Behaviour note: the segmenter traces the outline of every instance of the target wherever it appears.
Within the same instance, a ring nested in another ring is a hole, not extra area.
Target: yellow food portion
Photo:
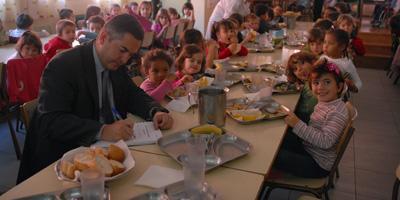
[[[223,132],[222,129],[214,125],[206,124],[204,125],[203,125],[193,128],[190,130],[192,134],[211,134],[222,135]]]
[[[198,82],[199,88],[207,87],[208,85],[208,81],[206,77],[203,77],[199,79]]]
[[[214,64],[216,67],[217,72],[218,70],[222,70],[223,68],[222,64],[218,62],[215,62]]]

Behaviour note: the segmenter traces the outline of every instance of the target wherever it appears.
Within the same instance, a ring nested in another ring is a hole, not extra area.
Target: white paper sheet
[[[135,183],[137,185],[141,185],[150,187],[155,188],[160,188],[183,180],[184,176],[183,171],[159,166],[155,165],[151,165],[145,172]]]
[[[155,130],[153,122],[137,122],[139,123],[135,123],[133,128],[134,134],[135,137],[129,140],[125,141],[128,146],[144,145],[149,144],[155,144],[160,137],[162,137],[162,134],[160,130]],[[112,142],[103,141],[99,141],[94,144],[94,146],[108,147]]]

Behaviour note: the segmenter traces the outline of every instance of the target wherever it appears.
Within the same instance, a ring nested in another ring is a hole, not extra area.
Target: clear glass
[[[218,69],[216,70],[215,71],[215,84],[220,87],[224,87],[225,86],[226,74],[226,70],[222,69]]]
[[[187,153],[188,157],[187,161],[183,164],[184,178],[184,182],[185,192],[189,199],[201,199],[203,187],[205,172],[205,158],[206,142],[205,137],[199,136],[194,136],[196,137],[191,137],[187,139]]]
[[[88,169],[81,172],[80,175],[81,190],[82,196],[84,200],[103,200],[104,198],[104,174],[101,172],[97,170],[92,169]]]

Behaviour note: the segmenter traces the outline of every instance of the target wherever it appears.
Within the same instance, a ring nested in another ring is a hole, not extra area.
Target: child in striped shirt
[[[276,168],[287,172],[297,176],[309,178],[317,178],[327,176],[332,167],[337,155],[335,150],[341,135],[349,118],[347,109],[344,102],[341,100],[340,95],[345,84],[338,67],[332,63],[325,62],[318,65],[311,71],[309,83],[313,93],[318,98],[318,103],[315,107],[308,124],[304,123],[293,112],[288,112],[288,116],[285,118],[285,122],[291,127],[293,127],[293,134],[286,135],[280,151],[276,159],[275,164]]]

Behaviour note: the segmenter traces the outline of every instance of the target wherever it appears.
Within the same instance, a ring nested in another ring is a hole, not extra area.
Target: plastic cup
[[[225,86],[226,74],[226,70],[222,69],[218,69],[216,70],[215,71],[215,84],[218,86],[223,87]]]
[[[198,136],[194,136],[196,137],[191,137],[187,139],[186,144],[187,142],[187,153],[188,157],[187,161],[183,164],[184,178],[184,182],[185,192],[188,198],[193,199],[201,199],[205,173],[205,158],[206,142],[204,137]]]
[[[101,171],[90,169],[88,169],[81,172],[80,176],[81,190],[82,196],[84,200],[103,200],[104,198],[104,175]]]

